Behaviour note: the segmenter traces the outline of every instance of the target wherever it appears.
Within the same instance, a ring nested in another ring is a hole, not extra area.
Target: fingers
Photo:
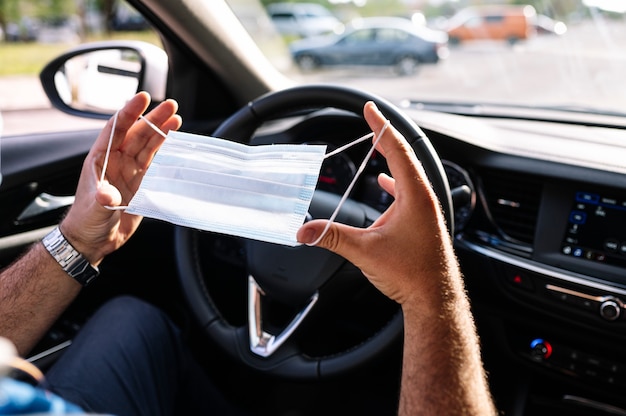
[[[417,159],[413,150],[401,134],[391,125],[385,132],[379,143],[379,150],[387,160],[387,163],[392,176],[399,182],[404,183],[413,181],[416,177],[423,178],[421,165]],[[367,102],[363,110],[363,114],[372,131],[379,132],[385,123],[386,119],[373,102]]]
[[[365,104],[363,112],[366,121],[373,132],[377,134],[381,131],[386,121],[386,119],[382,113],[378,109],[374,103],[370,101]]]
[[[136,158],[138,163],[144,165],[150,161],[154,153],[160,146],[164,139],[159,132],[155,131],[146,121],[139,120],[131,127],[127,136],[133,139],[124,141],[121,145],[120,150],[124,152],[127,156]],[[181,117],[176,114],[179,105],[173,100],[166,100],[160,104],[146,115],[146,119],[164,133],[166,134],[171,130],[177,130],[182,123]]]
[[[118,113],[109,120],[100,135],[94,147],[94,152],[101,152],[108,147],[112,128],[115,123],[115,129],[111,149],[123,151],[127,157],[137,157],[140,164],[150,160],[154,152],[162,144],[162,139],[156,131],[145,122],[138,122],[139,116],[145,112],[150,102],[150,95],[145,92],[140,92],[130,99]],[[158,128],[166,133],[171,130],[179,129],[183,121],[176,113],[179,105],[173,100],[167,100],[161,103],[146,116]]]
[[[118,148],[125,138],[125,134],[135,122],[139,116],[146,110],[150,102],[150,95],[146,92],[140,92],[128,101],[123,108],[118,111],[117,115],[110,118],[101,133],[94,147],[94,149],[99,151],[106,148],[108,144],[113,126],[115,123],[115,130],[113,140],[112,148]]]
[[[150,124],[143,120],[139,120],[139,116],[147,109],[151,97],[143,91],[134,96],[117,114],[117,119],[113,117],[102,132],[92,152],[92,157],[98,171],[109,164],[106,174],[108,179],[118,187],[126,186],[130,189],[142,179],[135,174],[146,169],[164,140],[159,130],[167,132],[179,128],[182,123],[181,117],[177,115],[178,105],[175,100],[167,100],[161,103],[146,116]],[[111,128],[116,127],[109,154],[105,151],[109,144]],[[125,185],[120,183],[119,177],[124,177]],[[128,194],[127,190],[120,188],[121,193]],[[108,157],[107,161],[103,160]]]
[[[312,221],[303,225],[296,236],[299,242],[314,245],[328,249],[352,261],[363,248],[358,246],[364,243],[364,236],[365,230],[334,223],[328,225],[328,221]],[[378,140],[378,136],[382,131],[383,135],[378,143],[389,151],[399,153],[398,149],[404,151],[402,137],[394,128],[384,128],[388,121],[372,102],[367,102],[364,108],[364,116],[375,135],[374,141]],[[395,180],[387,175],[381,175],[379,182],[382,187],[392,195],[395,195]],[[324,230],[328,226],[328,230],[324,235]],[[407,163],[404,159],[401,163]]]
[[[391,177],[384,173],[381,173],[378,177],[378,183],[384,191],[385,191],[393,197],[395,197],[395,180]]]
[[[408,204],[415,193],[416,178],[422,182],[421,168],[413,150],[408,144],[404,138],[393,126],[389,126],[384,132],[378,143],[381,151],[386,158],[393,178],[382,173],[379,177],[379,183],[382,188],[396,198],[408,198]],[[316,245],[330,250],[354,262],[359,259],[359,254],[365,248],[362,246],[375,244],[381,236],[379,228],[360,229],[332,222],[327,232]],[[364,116],[369,126],[376,135],[373,141],[376,141],[387,120],[372,101],[364,105]],[[303,225],[297,234],[298,241],[307,244],[313,244],[322,234],[327,222],[323,220],[309,222]],[[383,215],[382,219],[376,223],[377,227],[383,224],[389,215]]]

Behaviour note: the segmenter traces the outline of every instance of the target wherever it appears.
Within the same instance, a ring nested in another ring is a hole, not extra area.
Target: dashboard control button
[[[605,319],[611,321],[617,320],[621,314],[621,307],[617,300],[610,299],[604,301],[600,306],[600,316]]]
[[[535,286],[531,277],[527,274],[519,271],[515,269],[511,268],[506,270],[506,279],[510,284],[511,286],[522,289],[530,291],[534,291]]]
[[[531,350],[530,353],[532,357],[536,359],[541,360],[549,358],[552,354],[552,345],[548,342],[540,338],[538,338],[531,341],[530,346]]]

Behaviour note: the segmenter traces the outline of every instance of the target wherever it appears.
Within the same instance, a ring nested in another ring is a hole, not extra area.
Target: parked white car
[[[267,6],[267,12],[274,23],[277,30],[282,34],[306,37],[324,34],[332,32],[338,33],[343,30],[343,25],[341,21],[331,13],[328,9],[321,5],[312,3],[275,3]]]

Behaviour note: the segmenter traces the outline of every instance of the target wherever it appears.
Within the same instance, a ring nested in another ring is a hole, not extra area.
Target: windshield
[[[558,108],[616,114],[624,114],[626,101],[626,49],[623,45],[626,38],[626,0],[552,0],[502,1],[496,6],[492,1],[446,0],[393,1],[343,0],[289,3],[251,0],[229,0],[230,6],[256,40],[262,39],[259,45],[276,66],[290,77],[304,83],[333,83],[362,88],[397,102],[436,102],[440,104],[474,103]],[[250,18],[251,4],[267,9],[267,16]],[[276,43],[266,42],[271,33],[280,37],[284,48],[277,52]]]

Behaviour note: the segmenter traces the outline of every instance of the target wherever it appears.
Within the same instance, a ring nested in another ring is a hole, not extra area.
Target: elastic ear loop
[[[101,184],[104,180],[106,171],[108,164],[111,149],[118,116],[119,110],[114,114],[113,123],[105,156],[105,158],[100,179]],[[159,134],[165,138],[167,138],[167,134],[160,130],[154,123],[150,122],[147,118],[140,114],[139,119],[144,121],[154,130]],[[128,206],[106,206],[104,207],[110,210],[124,210],[128,208]]]
[[[344,193],[338,205],[330,218],[329,218],[323,231],[315,241],[311,243],[305,243],[309,246],[316,246],[327,233],[331,225],[335,220],[342,206],[346,201],[356,182],[364,170],[379,141],[390,124],[389,120],[386,121],[373,143],[371,147],[358,169],[350,184]],[[325,159],[338,153],[349,147],[361,142],[373,136],[375,133],[371,133],[325,155]]]
[[[100,184],[104,181],[106,170],[107,168],[111,150],[113,138],[116,127],[119,110],[114,114],[113,122],[108,143],[103,166],[100,179]]]

